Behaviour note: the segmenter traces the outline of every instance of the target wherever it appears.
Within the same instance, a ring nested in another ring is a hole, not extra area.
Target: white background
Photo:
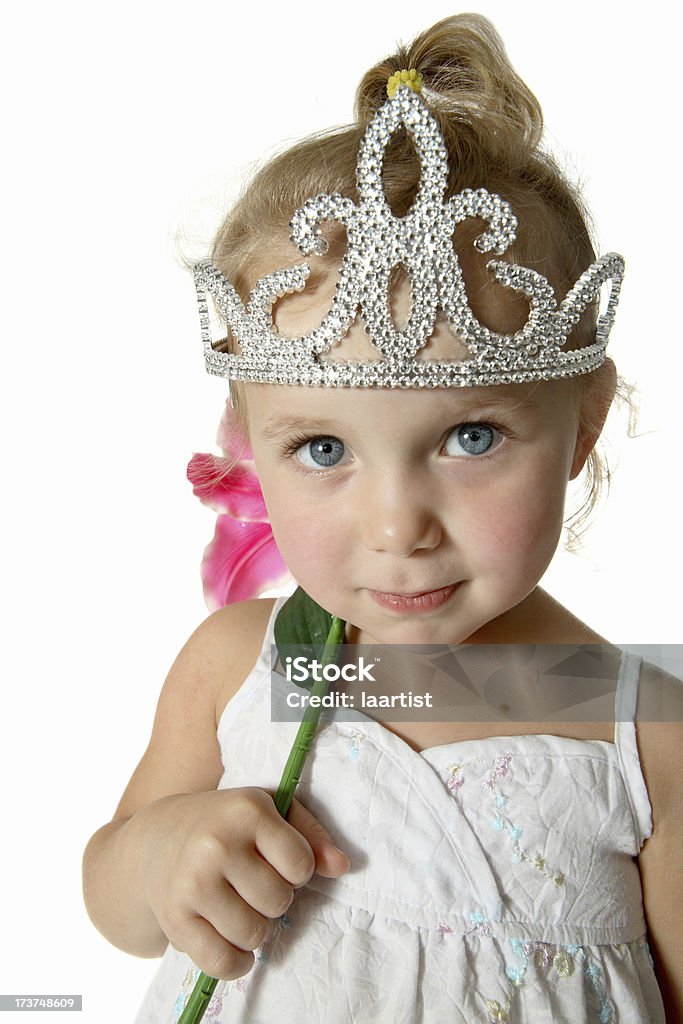
[[[214,440],[228,385],[204,374],[193,285],[176,260],[177,239],[202,257],[222,209],[249,163],[311,131],[351,120],[354,88],[368,66],[455,9],[448,3],[347,0],[337,9],[297,0],[238,5],[207,0],[200,5],[122,0],[112,5],[43,1],[6,8],[0,46],[0,83],[4,100],[2,178],[2,432],[5,485],[2,566],[4,589],[1,906],[0,993],[82,993],[87,1024],[130,1022],[157,965],[114,949],[91,925],[81,900],[80,859],[89,836],[109,819],[146,745],[159,690],[177,651],[206,613],[198,574],[202,550],[213,534],[214,517],[193,495],[184,471],[193,451],[217,451]],[[626,439],[626,410],[609,415],[613,488],[578,557],[559,553],[542,584],[577,615],[618,645],[680,641],[680,312],[675,297],[680,219],[668,192],[679,179],[671,144],[679,123],[679,52],[662,0],[641,7],[594,1],[569,5],[497,0],[477,7],[497,24],[514,64],[542,101],[551,143],[584,183],[598,226],[600,251],[620,250],[627,258],[627,274],[609,351],[621,372],[642,389],[641,438]]]

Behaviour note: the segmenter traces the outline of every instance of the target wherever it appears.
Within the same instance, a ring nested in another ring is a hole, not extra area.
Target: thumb
[[[326,877],[336,877],[348,871],[350,866],[350,861],[346,854],[335,845],[327,831],[314,815],[295,798],[293,798],[286,818],[287,822],[303,835],[312,849],[315,859],[315,867],[314,872]]]

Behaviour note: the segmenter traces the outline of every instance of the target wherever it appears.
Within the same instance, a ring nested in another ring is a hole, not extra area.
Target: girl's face
[[[252,450],[276,542],[293,577],[322,607],[357,627],[355,643],[459,643],[530,595],[551,561],[561,535],[566,485],[571,473],[577,428],[566,390],[544,381],[540,386],[435,389],[429,393],[408,389],[331,389],[247,384]],[[460,583],[448,602],[434,611],[404,614],[380,606],[369,591],[410,594],[439,588]]]
[[[299,585],[327,611],[346,620],[349,643],[461,644],[490,622],[485,639],[494,641],[496,620],[530,596],[551,561],[561,535],[567,481],[578,473],[583,463],[577,440],[579,418],[575,382],[545,381],[537,384],[433,389],[319,388],[266,384],[244,384],[251,446],[275,538],[286,564]],[[429,611],[400,612],[378,604],[371,591],[408,595],[437,589],[458,583],[447,603]],[[358,321],[337,351],[339,358],[352,358],[353,344],[363,347],[363,328]]]

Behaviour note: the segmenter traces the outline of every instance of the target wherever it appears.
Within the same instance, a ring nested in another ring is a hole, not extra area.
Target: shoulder
[[[680,804],[680,790],[679,779],[680,753],[683,746],[683,681],[672,675],[659,666],[643,660],[638,690],[636,720],[638,749],[642,768],[653,811],[653,827],[664,818],[674,814],[675,807]]]
[[[261,598],[229,605],[213,613],[203,624],[205,635],[203,639],[217,667],[214,703],[215,723],[217,727],[225,707],[245,680],[259,656],[266,630],[276,599],[272,598]]]
[[[681,801],[680,753],[683,748],[683,682],[657,666],[643,661],[637,706],[637,741],[641,765],[652,809],[653,831],[644,844],[638,858],[649,941],[654,958],[656,974],[669,1021],[683,1019],[683,947],[680,942],[680,922],[683,915],[683,817],[680,813]]]
[[[160,694],[148,747],[129,782],[113,818],[130,816],[143,806],[170,793],[202,791],[216,788],[222,773],[221,755],[216,734],[218,708],[223,706],[240,686],[258,657],[267,623],[274,604],[273,599],[259,599],[227,606],[213,613],[200,623],[180,650],[168,673]]]
[[[173,680],[195,680],[200,684],[202,703],[206,706],[211,703],[216,725],[220,717],[215,717],[244,681],[259,655],[267,626],[276,598],[250,600],[230,604],[217,610],[203,620],[190,636],[178,655],[170,674]]]

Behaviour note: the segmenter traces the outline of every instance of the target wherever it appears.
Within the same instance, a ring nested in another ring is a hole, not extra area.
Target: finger
[[[264,814],[259,817],[253,837],[253,848],[281,877],[285,883],[297,888],[306,884],[312,876],[316,865],[314,853],[309,843],[299,830],[279,815],[273,804],[273,814]]]
[[[257,849],[253,848],[248,856],[235,858],[228,866],[225,876],[226,880],[245,902],[266,918],[279,918],[290,906],[294,897],[294,886],[276,870],[261,854]]]
[[[179,951],[186,953],[197,967],[210,977],[225,980],[233,980],[247,974],[251,969],[255,961],[254,953],[237,948],[218,933],[211,923],[202,917],[193,916],[181,933],[175,938],[171,938],[172,946]]]
[[[238,892],[226,881],[221,880],[217,885],[204,893],[196,902],[196,911],[200,918],[207,922],[222,939],[238,950],[244,952],[255,950],[270,938],[277,928],[277,921],[261,914],[242,898]]]
[[[326,877],[335,877],[348,871],[350,864],[350,860],[346,854],[336,846],[328,832],[320,822],[301,802],[294,797],[287,816],[287,822],[293,826],[305,839],[312,850],[315,860],[315,872]]]

